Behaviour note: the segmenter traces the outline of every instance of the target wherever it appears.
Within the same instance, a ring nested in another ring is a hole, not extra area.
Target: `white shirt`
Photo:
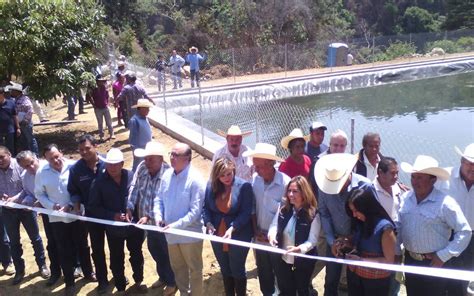
[[[229,152],[227,143],[222,148],[218,149],[214,154],[212,161],[213,166],[216,160],[222,157],[226,157],[230,159],[235,163],[236,169],[236,176],[250,182],[252,178],[252,167],[251,158],[247,157],[243,157],[242,154],[249,149],[246,145],[241,145],[239,150],[239,154],[236,158]]]
[[[307,240],[303,243],[298,246],[303,254],[307,253],[311,249],[316,246],[319,235],[321,228],[321,224],[319,214],[317,214],[313,220],[311,224],[310,231]],[[293,237],[290,233],[295,231],[296,223],[296,219],[294,214],[288,222],[282,234],[282,249],[286,250],[290,246],[295,246],[294,235]],[[278,228],[278,224],[279,210],[274,217],[268,233],[269,240],[272,240],[276,238]],[[294,264],[294,255],[283,254],[282,258],[286,263],[290,264]]]
[[[277,213],[282,198],[285,194],[285,190],[287,185],[291,179],[285,174],[275,170],[275,175],[273,181],[269,184],[265,184],[263,178],[254,173],[252,184],[255,197],[252,213],[256,214],[257,222],[257,228],[261,231],[265,233],[268,231],[276,213]]]
[[[76,162],[64,159],[63,166],[61,172],[51,168],[49,164],[44,165],[43,167],[39,169],[35,177],[35,187],[34,192],[36,197],[43,207],[47,209],[53,209],[54,205],[57,204],[62,207],[68,205],[72,205],[69,192],[68,193],[67,187],[69,176],[69,170]],[[75,219],[65,218],[49,215],[49,219],[51,223],[58,222],[70,223],[75,221]]]
[[[377,199],[382,206],[390,216],[394,222],[398,220],[398,214],[400,206],[401,191],[399,185],[395,184],[391,186],[392,194],[386,191],[380,184],[376,177],[373,182],[377,195]]]
[[[468,192],[466,185],[464,181],[461,177],[460,171],[460,167],[458,166],[454,168],[447,168],[451,172],[451,176],[449,180],[440,184],[439,189],[451,196],[457,201],[461,208],[471,228],[474,229],[474,186],[471,186]]]
[[[380,158],[378,154],[377,157],[377,161],[375,166],[372,165],[368,160],[368,158],[364,149],[364,163],[366,167],[367,171],[367,175],[366,176],[369,180],[373,181],[376,178],[377,174],[378,163],[380,162]]]

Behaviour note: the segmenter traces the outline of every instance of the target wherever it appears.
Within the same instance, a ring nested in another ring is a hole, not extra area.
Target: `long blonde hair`
[[[285,195],[282,201],[282,205],[281,210],[282,213],[286,213],[293,209],[293,205],[289,202],[288,193],[289,186],[294,183],[296,184],[301,195],[303,200],[302,202],[302,206],[301,210],[303,210],[305,214],[307,220],[309,221],[313,219],[316,213],[317,209],[317,202],[310,185],[305,177],[301,176],[294,176],[290,181],[286,187]]]
[[[219,179],[219,177],[225,172],[223,171],[229,170],[229,169],[233,171],[235,178],[235,173],[236,169],[235,165],[233,161],[226,157],[222,157],[218,159],[217,159],[213,166],[211,173],[211,184],[212,190],[216,197],[225,191],[225,187]]]

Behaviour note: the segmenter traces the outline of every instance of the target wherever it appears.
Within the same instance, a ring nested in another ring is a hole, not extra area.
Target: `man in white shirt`
[[[398,179],[398,172],[399,174],[398,164],[394,158],[390,157],[383,157],[379,163],[377,171],[378,172],[377,176],[374,180],[374,186],[376,190],[377,194],[377,198],[379,202],[386,211],[394,221],[398,220],[398,212],[400,204],[400,198],[402,191],[400,187],[397,183]]]
[[[221,148],[215,152],[212,160],[212,164],[214,164],[216,160],[222,157],[226,157],[230,159],[235,163],[236,169],[236,176],[241,178],[247,181],[251,181],[252,175],[252,170],[250,160],[248,157],[243,156],[243,153],[250,149],[242,143],[243,137],[250,135],[251,133],[250,131],[242,132],[239,126],[233,125],[226,132],[218,130],[218,134],[226,138],[227,143]]]
[[[270,245],[267,237],[270,226],[277,211],[282,198],[285,194],[285,190],[290,178],[286,175],[276,170],[275,167],[276,161],[284,161],[276,155],[276,146],[264,143],[257,143],[254,151],[245,152],[242,156],[252,158],[256,173],[253,177],[252,181],[252,185],[255,197],[252,219],[254,231],[254,242],[259,244]],[[275,291],[275,264],[271,253],[264,251],[256,250],[255,253],[258,276],[261,291],[263,295],[272,295]]]
[[[474,229],[474,142],[466,147],[464,153],[457,147],[455,147],[456,152],[461,156],[460,165],[451,169],[451,176],[448,182],[441,186],[441,190],[454,198],[459,204],[471,228]],[[474,238],[471,238],[469,245],[458,257],[451,259],[451,268],[460,269],[474,271]],[[468,295],[467,292],[468,281],[450,281],[448,284],[448,289],[449,295]]]
[[[73,166],[75,162],[66,160],[55,144],[49,144],[43,149],[43,154],[48,163],[41,168],[37,173],[35,179],[35,196],[44,208],[55,211],[68,213],[72,210],[74,205],[70,197],[67,187],[69,176],[69,169]],[[90,250],[85,246],[77,245],[77,227],[79,222],[75,219],[59,217],[50,215],[49,218],[55,242],[58,248],[59,260],[66,284],[65,295],[75,295],[74,280],[74,267],[76,255],[74,249],[79,253],[81,265],[83,265],[83,259],[87,257],[90,262],[90,254],[85,254]],[[57,281],[58,278],[51,278],[49,282]]]

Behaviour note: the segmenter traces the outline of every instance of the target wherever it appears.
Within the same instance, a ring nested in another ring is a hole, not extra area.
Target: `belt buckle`
[[[416,253],[412,252],[409,251],[410,256],[414,259],[418,261],[423,261],[425,259],[423,255],[421,254]]]

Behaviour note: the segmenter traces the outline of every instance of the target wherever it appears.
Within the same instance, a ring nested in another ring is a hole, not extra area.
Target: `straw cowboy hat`
[[[10,91],[14,91],[15,90],[21,92],[23,92],[23,86],[21,84],[13,82],[14,81],[10,81],[10,85],[11,84],[8,88]]]
[[[115,164],[123,162],[124,160],[123,154],[120,149],[116,148],[111,148],[106,155],[106,157],[99,155],[99,159],[106,163],[111,164]]]
[[[332,154],[328,154],[321,157],[316,163],[314,171],[314,176],[319,189],[328,194],[337,194],[339,193],[349,177],[357,161],[357,156],[349,153],[336,153]]]
[[[305,136],[300,128],[295,128],[289,135],[282,138],[281,141],[281,146],[286,149],[288,149],[288,145],[292,140],[296,139],[300,139],[300,138],[306,141],[310,140],[308,135]]]
[[[455,145],[455,150],[460,156],[464,158],[470,162],[474,162],[474,143],[470,144],[465,148],[464,153],[456,146]]]
[[[224,137],[231,136],[242,136],[244,137],[249,135],[253,132],[249,131],[242,132],[239,126],[235,125],[233,125],[225,132],[223,131],[218,129],[217,132],[220,136]]]
[[[157,156],[163,156],[165,155],[165,151],[164,146],[160,143],[155,141],[151,141],[146,144],[145,149],[139,148],[135,149],[133,154],[137,157],[141,157],[152,156],[152,155]]]
[[[449,172],[443,168],[439,167],[439,164],[437,160],[429,156],[423,155],[418,155],[415,160],[414,164],[412,165],[406,162],[403,162],[399,165],[404,172],[412,174],[413,173],[419,173],[432,175],[437,177],[443,180],[448,180],[450,176]]]
[[[245,157],[259,158],[278,161],[280,162],[284,161],[284,160],[276,155],[276,146],[270,144],[264,143],[257,143],[254,150],[249,150],[243,153],[242,156]]]
[[[137,104],[130,107],[133,108],[138,108],[142,107],[145,108],[149,108],[153,107],[153,105],[149,100],[145,99],[138,99]]]
[[[192,52],[192,50],[196,50],[197,53],[199,51],[197,47],[193,46],[189,48],[189,52]]]

